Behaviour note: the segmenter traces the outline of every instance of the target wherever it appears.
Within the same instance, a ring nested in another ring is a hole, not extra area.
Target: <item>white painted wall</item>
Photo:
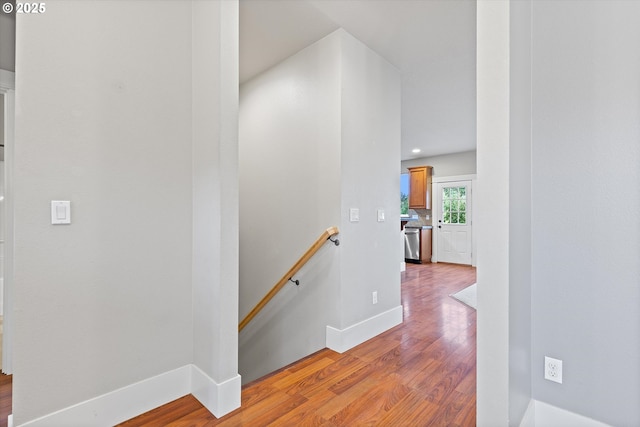
[[[5,123],[4,125],[5,119],[5,97],[3,93],[0,93],[0,143],[3,147],[5,143]]]
[[[3,315],[4,311],[4,261],[4,222],[5,224],[4,191],[5,171],[4,154],[5,136],[4,138],[5,128],[4,124],[5,118],[5,108],[4,110],[5,99],[4,94],[0,93],[0,145],[3,145],[0,149],[0,211],[0,315]]]
[[[434,167],[433,173],[434,177],[443,177],[465,175],[472,175],[477,173],[477,161],[476,150],[457,153],[450,154],[405,160],[401,162],[401,173],[408,173],[408,168],[410,167],[430,165]]]
[[[400,73],[381,57],[345,32],[341,31],[343,43],[341,55],[342,67],[342,102],[341,115],[342,125],[341,176],[341,226],[342,233],[340,286],[341,290],[340,323],[331,325],[339,329],[343,329],[379,314],[400,306],[400,278],[397,266],[404,256],[398,247],[398,224],[400,216],[399,174],[401,130],[401,86]],[[349,208],[360,208],[360,222],[349,222]],[[376,209],[385,209],[385,222],[377,222]],[[378,305],[372,305],[372,291],[378,291]]]
[[[237,326],[238,320],[238,140],[238,66],[238,34],[239,22],[237,2],[225,0],[213,2],[193,1],[192,21],[193,31],[192,60],[192,116],[193,220],[192,264],[193,284],[193,351],[194,363],[215,381],[221,383],[237,376],[238,344]]]
[[[20,424],[164,373],[181,372],[177,380],[212,408],[212,400],[238,402],[240,389],[217,397],[210,386],[233,384],[237,376],[237,161],[237,2],[70,2],[58,1],[36,20],[24,15],[18,18],[15,179],[15,262],[14,425]],[[49,200],[71,200],[73,224],[53,227],[49,222]],[[201,258],[207,258],[209,270],[203,272]],[[76,425],[87,425],[91,422],[81,418]],[[116,412],[126,405],[116,405]]]
[[[5,162],[3,159],[0,163],[0,316],[2,316],[4,312],[4,275],[5,229],[5,216],[6,218],[5,209]],[[3,116],[2,108],[0,108],[0,117]],[[0,103],[1,105],[3,96],[0,94]],[[0,149],[4,151],[4,148]]]
[[[509,20],[509,1],[479,1],[477,7],[477,164],[478,181],[474,197],[476,214],[478,306],[477,325],[477,425],[481,427],[508,426],[509,406],[509,226],[510,222],[509,175]]]
[[[640,154],[638,121],[640,84],[637,78],[640,69],[638,20],[640,16],[640,3],[622,1],[478,2],[478,158],[480,227],[478,273],[479,290],[478,325],[478,426],[518,425],[521,420],[529,425],[607,425],[634,426],[640,424],[640,369],[638,363],[640,347],[640,288],[638,284],[640,249],[640,219],[634,213],[640,209]],[[563,359],[563,385],[543,380],[543,356]],[[530,392],[533,399],[524,419],[522,410]],[[491,194],[509,194],[507,209],[502,198],[489,198]],[[528,320],[526,298],[531,300]],[[614,208],[623,199],[622,210]],[[487,244],[492,253],[481,249]]]
[[[519,425],[531,401],[531,383],[533,374],[538,375],[540,369],[535,369],[531,362],[531,341],[532,337],[531,304],[531,242],[532,238],[531,219],[532,204],[531,199],[531,56],[531,1],[519,0],[510,4],[510,64],[509,89],[510,93],[509,154],[509,425]]]
[[[244,318],[328,226],[340,226],[340,62],[341,38],[337,32],[309,47],[241,86],[240,115],[240,319]],[[264,311],[245,328],[240,337],[240,371],[245,383],[325,347],[325,326],[337,317],[336,306],[339,296],[339,248],[327,244],[295,278],[300,280],[300,287],[290,282]]]
[[[244,382],[253,379],[325,347],[325,326],[330,325],[341,328],[376,315],[399,303],[399,279],[397,268],[400,258],[396,225],[399,214],[399,81],[398,72],[346,32],[339,30],[241,86],[240,110],[240,314],[243,318],[327,227],[337,224],[341,231],[339,248],[328,243],[295,278],[300,280],[300,287],[289,284],[276,298],[242,333],[240,339],[240,367]],[[348,207],[361,208],[361,223],[348,224]],[[375,208],[386,208],[387,222],[375,223]],[[378,289],[380,303],[374,307],[371,302],[371,287]]]
[[[15,13],[11,14],[7,14],[3,12],[0,12],[0,69],[11,71],[15,71]]]
[[[533,318],[532,385],[534,399],[613,425],[624,426],[640,425],[640,259],[640,133],[640,55],[640,3],[633,1],[533,1],[533,82],[532,223],[533,251],[532,314]],[[543,380],[542,372],[543,355],[563,359],[563,385]]]

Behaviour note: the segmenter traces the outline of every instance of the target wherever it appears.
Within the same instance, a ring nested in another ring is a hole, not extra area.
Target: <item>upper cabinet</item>
[[[422,166],[420,167],[416,167],[408,168],[409,172],[409,209],[431,209],[432,187],[432,172],[433,168],[430,166]]]

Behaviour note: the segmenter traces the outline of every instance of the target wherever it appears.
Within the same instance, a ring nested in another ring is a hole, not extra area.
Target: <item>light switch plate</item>
[[[70,201],[51,201],[51,224],[57,225],[60,224],[70,224],[71,222]]]
[[[385,214],[384,209],[377,209],[377,221],[380,222],[384,222],[385,220]]]
[[[350,211],[350,222],[359,222],[359,209],[357,208],[351,208]]]

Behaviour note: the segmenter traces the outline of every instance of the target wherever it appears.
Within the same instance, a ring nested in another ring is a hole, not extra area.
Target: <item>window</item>
[[[406,174],[401,174],[400,181],[400,185],[401,207],[400,212],[401,216],[408,216],[409,214],[408,202],[409,188],[409,174],[405,173]]]
[[[442,213],[443,211],[443,217],[442,222],[446,224],[466,224],[466,187],[444,187],[443,190],[442,200],[443,206]]]

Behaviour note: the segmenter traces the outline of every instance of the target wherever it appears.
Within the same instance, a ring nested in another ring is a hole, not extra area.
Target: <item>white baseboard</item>
[[[543,402],[532,399],[519,427],[555,427],[559,426],[566,427],[610,427],[609,425],[585,416],[565,410]]]
[[[189,365],[176,369],[119,389],[28,422],[21,425],[31,427],[48,427],[52,426],[81,427],[114,425],[125,421],[190,393],[190,370]]]
[[[326,327],[326,347],[331,349],[337,352],[342,353],[391,328],[403,322],[403,309],[401,305],[387,311],[355,324],[345,329],[340,330],[329,326]]]
[[[535,400],[531,399],[523,417],[519,425],[519,427],[535,427]]]
[[[217,383],[195,365],[191,365],[191,392],[196,399],[200,401],[213,415],[219,418],[240,407],[241,401],[241,376],[237,375],[230,379],[221,383]]]
[[[241,384],[239,375],[222,383],[217,383],[194,365],[191,364],[133,384],[61,410],[23,424],[18,427],[49,427],[54,426],[77,427],[86,427],[114,425],[123,422],[188,394],[192,394],[211,412],[217,417],[224,415],[240,406]]]

